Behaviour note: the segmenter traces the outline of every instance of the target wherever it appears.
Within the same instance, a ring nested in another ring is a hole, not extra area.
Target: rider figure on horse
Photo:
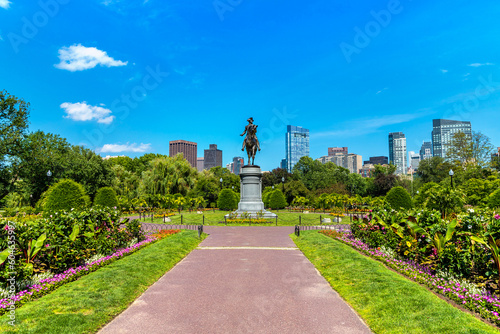
[[[248,142],[249,143],[252,144],[252,140],[255,140],[255,144],[259,152],[261,150],[260,148],[260,144],[256,135],[258,125],[253,124],[254,119],[251,116],[248,120],[249,124],[245,126],[245,130],[244,131],[240,136],[244,136],[246,132],[246,136],[243,143],[242,150],[243,152]]]

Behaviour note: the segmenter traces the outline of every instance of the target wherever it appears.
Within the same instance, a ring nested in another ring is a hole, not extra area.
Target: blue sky
[[[498,123],[500,119],[500,25],[500,3],[486,0],[479,5],[466,1],[312,1],[305,2],[245,0],[173,1],[147,0],[50,0],[32,1],[0,0],[0,88],[31,103],[30,129],[60,134],[74,144],[82,144],[104,155],[141,155],[145,152],[168,154],[169,140],[183,139],[198,142],[198,157],[213,142],[223,150],[224,165],[241,154],[242,132],[248,117],[252,116],[258,125],[262,151],[255,160],[265,171],[275,168],[284,157],[286,124],[301,126],[310,129],[310,157],[326,156],[328,146],[348,146],[350,152],[360,154],[367,160],[369,156],[388,155],[388,132],[402,131],[406,134],[408,150],[418,151],[423,140],[429,140],[434,117],[471,121],[473,129],[489,136],[494,146],[500,146]]]

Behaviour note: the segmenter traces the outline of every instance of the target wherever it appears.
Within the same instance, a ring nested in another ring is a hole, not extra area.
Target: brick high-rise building
[[[182,140],[169,141],[169,157],[173,157],[179,153],[182,153],[185,159],[189,162],[192,167],[197,168],[197,143]]]
[[[208,151],[206,148],[204,151],[204,169],[208,170],[214,167],[218,166],[222,167],[222,150],[217,149],[217,145],[215,144],[211,144],[210,143]]]

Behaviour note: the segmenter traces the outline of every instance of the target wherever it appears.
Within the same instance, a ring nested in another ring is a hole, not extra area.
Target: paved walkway
[[[260,333],[370,333],[370,331],[354,312],[338,295],[298,249],[288,235],[293,233],[293,227],[206,227],[205,231],[211,235],[196,249],[152,286],[126,310],[99,332],[103,333]]]

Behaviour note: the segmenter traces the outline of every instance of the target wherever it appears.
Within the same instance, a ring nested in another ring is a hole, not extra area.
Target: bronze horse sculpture
[[[245,130],[240,136],[246,135],[243,144],[242,151],[247,150],[248,160],[248,165],[254,165],[254,161],[257,150],[260,151],[260,145],[258,139],[256,135],[258,125],[253,124],[253,118],[251,117],[247,120],[249,124],[245,126]]]

